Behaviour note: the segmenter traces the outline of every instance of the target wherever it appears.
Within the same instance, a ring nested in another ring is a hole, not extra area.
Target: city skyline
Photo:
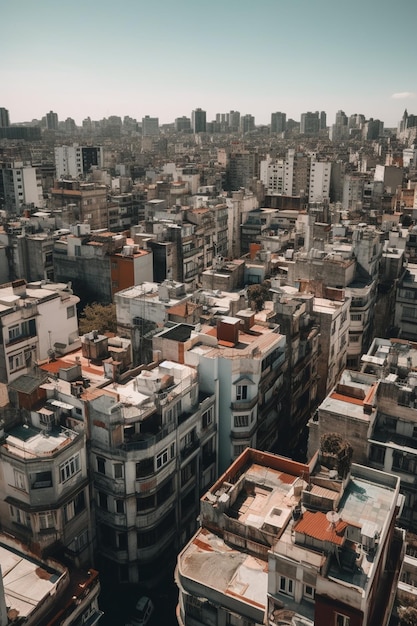
[[[124,0],[115,7],[107,0],[100,3],[73,1],[70,10],[59,7],[51,0],[34,3],[24,0],[2,6],[5,23],[18,25],[19,38],[13,28],[6,28],[2,36],[3,63],[0,72],[0,83],[3,87],[1,105],[9,110],[11,124],[39,119],[50,110],[56,111],[62,121],[71,116],[79,126],[84,118],[101,119],[111,115],[130,116],[140,121],[146,114],[158,118],[161,124],[169,123],[199,107],[207,111],[207,121],[213,120],[216,114],[233,110],[254,115],[256,124],[269,124],[271,113],[281,111],[297,121],[305,111],[326,110],[328,125],[332,124],[338,109],[380,119],[389,127],[396,126],[406,107],[411,113],[417,109],[417,79],[410,65],[416,57],[417,45],[413,32],[417,9],[414,0],[398,0],[394,10],[387,0],[364,3],[354,0],[344,12],[329,0],[301,0],[287,4],[280,0],[261,0],[255,5],[247,0],[211,1],[209,10],[185,0],[173,3],[163,0],[154,4]],[[401,24],[401,42],[394,43],[391,33],[396,18]]]

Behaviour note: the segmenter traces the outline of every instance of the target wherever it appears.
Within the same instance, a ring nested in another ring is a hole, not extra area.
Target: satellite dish
[[[326,518],[329,522],[330,524],[334,525],[338,524],[337,523],[340,519],[340,514],[335,511],[331,510],[326,513]]]

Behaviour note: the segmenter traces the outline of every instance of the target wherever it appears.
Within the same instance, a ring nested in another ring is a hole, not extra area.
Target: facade
[[[399,481],[396,477],[361,466],[342,462],[344,449],[338,455],[320,451],[308,465],[299,464],[286,458],[247,449],[228,469],[201,499],[200,508],[201,527],[178,557],[175,578],[180,591],[177,618],[180,625],[222,623],[242,626],[296,624],[302,626],[325,625],[388,626],[404,552],[404,533],[394,527],[398,510]]]
[[[309,203],[317,203],[329,201],[330,193],[331,169],[332,165],[331,162],[312,159],[310,165],[310,171],[308,191],[308,199]]]
[[[92,230],[98,229],[108,228],[108,212],[107,189],[105,185],[89,182],[82,182],[74,180],[56,180],[51,192],[52,209],[61,210],[62,220],[64,224],[71,225],[78,222],[85,222],[89,224]]]
[[[200,108],[196,108],[198,109],[193,110],[191,116],[191,127],[193,132],[196,133],[206,132],[206,111],[204,111]]]
[[[320,119],[319,112],[317,111],[313,113],[311,112],[302,113],[300,120],[300,133],[306,135],[318,135],[320,128]]]
[[[216,394],[219,419],[219,468],[221,472],[248,446],[256,445],[260,449],[273,449],[288,426],[285,421],[287,417],[282,409],[285,395],[284,376],[286,365],[286,337],[280,334],[276,325],[256,323],[253,311],[243,310],[237,312],[235,317],[219,316],[216,327],[202,326],[182,334],[171,329],[164,330],[153,337],[154,350],[159,351],[163,358],[167,354],[179,361],[198,369],[200,389],[207,394]]]
[[[45,359],[57,349],[64,353],[79,347],[78,325],[76,311],[76,306],[79,300],[66,285],[33,283],[27,285],[22,279],[0,287],[0,382],[8,383],[31,370],[37,359]]]
[[[92,167],[102,168],[104,163],[103,147],[87,146],[80,146],[76,144],[71,146],[67,145],[58,146],[54,149],[56,173],[57,179],[68,178],[74,178],[85,177],[90,171]]]
[[[16,215],[20,215],[25,207],[29,206],[40,207],[44,206],[42,185],[36,169],[30,165],[24,163],[20,161],[12,162],[0,162],[0,198],[1,208],[9,214]]]
[[[271,133],[277,133],[279,134],[285,132],[286,128],[286,114],[281,112],[271,113]]]
[[[394,325],[398,330],[401,337],[405,339],[413,340],[417,340],[417,323],[416,312],[417,290],[417,265],[413,263],[408,263],[403,273],[398,282],[396,295]]]
[[[56,113],[51,110],[49,113],[47,113],[45,118],[46,122],[46,126],[47,130],[51,130],[56,131],[58,130],[58,117],[57,113]]]
[[[91,430],[91,457],[100,561],[112,570],[115,581],[150,585],[165,575],[167,564],[174,561],[175,555],[195,530],[200,495],[217,476],[217,410],[214,395],[200,392],[195,369],[170,361],[163,361],[143,369],[126,384],[114,383],[109,394],[98,396],[90,402]]]
[[[251,132],[255,130],[255,120],[254,116],[250,114],[247,114],[240,117],[240,131],[242,134],[246,134]]]
[[[10,126],[10,123],[9,112],[6,108],[2,107],[0,107],[0,128],[5,128]]]
[[[155,137],[159,136],[159,118],[154,118],[149,116],[145,116],[142,120],[142,137]]]

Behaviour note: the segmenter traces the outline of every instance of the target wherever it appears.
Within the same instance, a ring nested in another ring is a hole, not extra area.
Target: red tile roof
[[[306,511],[294,527],[295,531],[321,541],[326,541],[338,545],[343,545],[344,541],[344,532],[348,524],[340,519],[336,524],[332,524],[326,517],[325,513],[318,511],[316,512]]]

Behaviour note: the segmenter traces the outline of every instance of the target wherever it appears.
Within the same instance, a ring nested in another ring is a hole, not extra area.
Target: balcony
[[[138,512],[136,516],[136,526],[138,529],[142,529],[151,527],[157,524],[157,522],[166,515],[171,508],[175,505],[177,494],[173,492],[166,501],[161,504],[151,511],[149,510],[143,514]]]
[[[237,411],[250,410],[256,406],[258,402],[258,395],[256,395],[253,399],[249,400],[245,399],[246,400],[237,400],[231,403],[231,409]]]
[[[99,507],[96,507],[96,513],[97,521],[104,522],[109,525],[125,528],[127,527],[127,518],[126,514],[122,514],[114,512],[109,511]]]
[[[199,448],[200,443],[198,438],[195,438],[192,442],[185,446],[180,452],[181,460],[183,461],[188,457],[196,450]]]
[[[116,495],[125,495],[126,489],[124,479],[116,479],[110,476],[106,476],[100,473],[96,472],[94,474],[94,485],[97,489],[101,490],[103,489],[107,492]]]

